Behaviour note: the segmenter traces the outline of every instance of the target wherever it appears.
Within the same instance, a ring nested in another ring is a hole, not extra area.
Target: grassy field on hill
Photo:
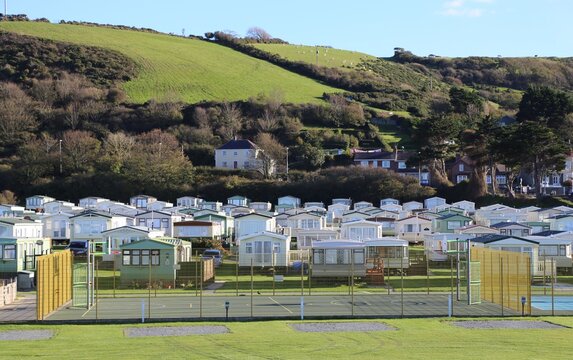
[[[2,22],[0,29],[37,37],[83,45],[98,46],[117,51],[133,59],[141,68],[139,76],[123,85],[131,101],[137,103],[142,103],[150,99],[163,100],[166,96],[191,103],[195,103],[204,100],[231,101],[244,99],[278,89],[284,93],[285,101],[297,103],[318,102],[324,92],[336,92],[337,89],[321,84],[313,80],[290,72],[261,60],[256,59],[222,46],[202,41],[166,35],[97,27],[27,22]]]
[[[21,358],[34,357],[66,359],[176,358],[257,359],[341,359],[354,358],[373,359],[377,358],[406,359],[571,359],[571,328],[551,329],[467,329],[454,326],[446,319],[386,319],[381,322],[395,329],[387,331],[327,332],[304,333],[295,330],[289,325],[300,321],[239,322],[223,323],[190,323],[93,325],[0,325],[0,331],[49,329],[55,332],[53,339],[37,341],[2,341],[2,354],[4,358]],[[202,325],[223,325],[228,327],[229,333],[210,335],[197,335],[162,337],[127,337],[124,329],[136,327],[195,326]],[[534,319],[545,320],[571,327],[573,321],[566,317]],[[369,320],[377,323],[381,320]]]
[[[358,52],[331,48],[289,44],[253,44],[253,46],[265,51],[277,54],[289,60],[296,61],[300,61],[313,64],[326,67],[345,68],[355,68],[357,64],[364,60],[372,60],[376,58],[370,55]]]

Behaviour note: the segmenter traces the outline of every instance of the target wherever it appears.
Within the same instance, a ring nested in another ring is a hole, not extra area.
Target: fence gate
[[[71,294],[72,274],[71,269],[72,265],[72,256],[70,251],[65,251],[42,256],[37,259],[37,270],[36,274],[37,290],[37,320],[42,320],[51,313],[71,300]]]
[[[72,306],[90,308],[94,303],[94,259],[93,254],[85,257],[78,257],[74,258],[73,269],[73,285]]]

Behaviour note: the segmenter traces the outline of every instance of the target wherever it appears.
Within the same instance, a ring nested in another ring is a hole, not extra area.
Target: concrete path
[[[215,281],[215,282],[209,285],[203,290],[203,294],[207,295],[211,295],[215,294],[216,290],[217,290],[222,287],[227,282],[225,281]]]
[[[24,293],[20,292],[15,302],[11,304],[0,308],[0,323],[20,322],[36,320],[36,293]]]

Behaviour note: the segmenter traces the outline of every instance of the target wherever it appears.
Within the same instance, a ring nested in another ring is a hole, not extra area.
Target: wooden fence
[[[65,251],[42,256],[37,259],[36,279],[37,287],[37,320],[42,320],[54,311],[69,302],[72,298],[72,255],[70,250]]]

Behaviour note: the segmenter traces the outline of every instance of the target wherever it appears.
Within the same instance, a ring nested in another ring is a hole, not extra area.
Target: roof
[[[41,223],[25,219],[17,218],[0,218],[0,222],[3,223],[11,225],[22,224],[34,224],[41,225]]]
[[[414,154],[410,152],[400,151],[396,154],[395,152],[377,151],[365,151],[361,152],[354,152],[354,160],[390,160],[406,161]]]
[[[546,236],[544,237],[560,234],[566,232],[564,231],[552,230],[548,230],[546,231],[542,231],[531,235],[536,236]]]
[[[113,214],[106,212],[92,210],[88,210],[71,217],[72,218],[80,217],[85,216],[97,216],[101,217],[112,218],[113,216]]]
[[[528,228],[530,229],[531,227],[527,225],[514,222],[502,222],[491,225],[490,226],[490,227],[495,228],[501,228],[511,226],[518,226]]]
[[[169,216],[174,216],[172,215],[174,214],[165,212],[158,210],[150,210],[148,211],[142,212],[135,215],[135,217],[139,217],[143,215],[151,213],[155,214],[159,214]]]
[[[485,235],[471,239],[471,242],[486,244],[503,240],[508,239],[516,239],[521,241],[528,242],[534,244],[539,244],[539,242],[531,240],[530,240],[520,237],[508,235],[488,234],[489,235]]]
[[[472,218],[458,213],[453,213],[455,214],[450,214],[444,215],[436,219],[439,220],[446,220],[455,217],[461,217],[466,219],[473,220]]]
[[[239,238],[238,240],[240,241],[244,241],[249,239],[254,238],[261,236],[266,236],[286,241],[289,240],[290,236],[272,232],[266,231],[261,231],[263,232],[252,233]]]
[[[151,229],[147,227],[142,226],[126,225],[124,226],[118,227],[106,230],[101,232],[102,234],[117,231],[123,229],[131,229],[137,231],[148,233],[152,231],[162,231],[158,229]]]
[[[249,140],[243,139],[239,139],[241,140],[232,140],[226,143],[217,149],[218,150],[237,150],[256,149],[258,148],[256,144],[255,144]]]
[[[320,241],[312,241],[312,249],[324,249],[339,248],[343,249],[348,248],[363,248],[366,246],[363,241],[341,240],[324,240]]]
[[[274,217],[272,216],[256,212],[251,212],[253,213],[243,214],[238,214],[233,217],[236,219],[240,219],[244,217],[250,216],[254,216],[263,217],[268,219],[272,219]]]
[[[399,222],[404,221],[410,219],[415,218],[419,220],[427,221],[431,221],[432,220],[421,216],[409,216],[404,218],[394,220],[397,222]]]
[[[129,243],[121,245],[120,248],[126,248],[135,247],[137,243],[138,244],[144,242],[152,242],[166,245],[175,247],[181,245],[185,244],[189,244],[189,242],[180,239],[164,237],[164,238],[143,239],[141,240],[133,241]]]
[[[175,221],[174,226],[198,226],[196,227],[203,226],[212,226],[215,224],[219,224],[215,222],[204,221],[190,220],[186,221],[176,222]]]

